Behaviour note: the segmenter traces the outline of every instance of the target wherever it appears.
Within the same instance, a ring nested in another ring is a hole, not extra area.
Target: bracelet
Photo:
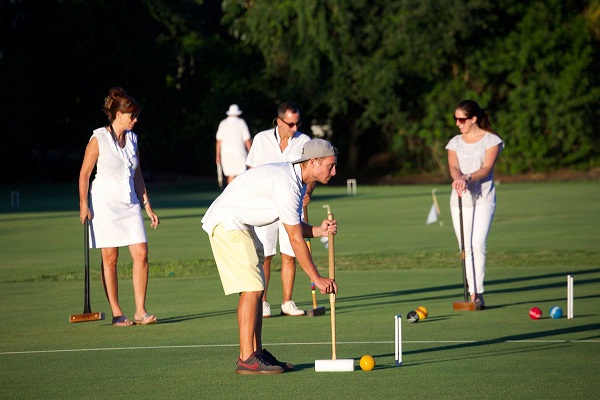
[[[145,207],[146,205],[151,204],[150,200],[147,200],[143,202],[143,206]]]

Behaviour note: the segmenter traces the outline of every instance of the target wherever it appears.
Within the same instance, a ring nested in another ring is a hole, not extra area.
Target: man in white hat
[[[324,220],[319,226],[310,226],[301,220],[302,204],[307,185],[318,183],[327,184],[336,173],[337,151],[329,142],[321,139],[313,139],[304,144],[301,156],[293,162],[266,164],[249,170],[237,177],[210,206],[202,219],[202,226],[208,235],[225,294],[239,294],[238,311],[237,315],[238,321],[240,344],[239,358],[234,371],[238,374],[276,374],[293,369],[293,364],[281,362],[262,346],[262,297],[265,285],[262,263],[264,259],[263,248],[254,231],[254,227],[265,226],[279,220],[283,223],[299,264],[322,294],[337,293],[337,285],[334,280],[323,277],[318,272],[304,237],[321,237],[337,233],[337,221]]]
[[[238,175],[244,172],[247,169],[245,161],[251,146],[251,136],[247,125],[243,119],[239,117],[242,113],[237,104],[232,104],[226,113],[228,117],[220,122],[216,135],[216,164],[222,168],[222,172],[226,176],[228,184]]]
[[[283,102],[278,106],[277,117],[274,121],[274,129],[269,129],[258,133],[254,139],[246,161],[247,166],[252,168],[269,163],[297,160],[300,156],[304,144],[310,140],[309,136],[298,131],[301,125],[300,112],[297,106],[291,102]],[[289,239],[281,221],[262,227],[257,227],[255,231],[264,248],[265,259],[264,264],[264,269],[266,285],[263,297],[263,317],[267,318],[272,316],[271,307],[268,301],[268,293],[270,278],[270,266],[273,258],[276,253],[278,239],[281,256],[281,270],[282,292],[281,315],[292,316],[302,316],[306,313],[297,307],[292,298],[296,269],[295,256]],[[315,184],[311,184],[307,189],[307,194],[304,205],[308,205]]]

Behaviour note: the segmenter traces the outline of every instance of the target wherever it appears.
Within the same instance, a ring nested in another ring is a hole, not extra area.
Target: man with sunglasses
[[[277,115],[273,122],[274,128],[260,132],[254,138],[246,162],[249,168],[256,167],[265,164],[296,160],[300,158],[304,144],[310,140],[309,136],[298,131],[302,122],[299,108],[293,102],[285,101],[278,106]],[[295,278],[296,268],[295,255],[288,236],[281,222],[277,221],[269,225],[255,228],[256,233],[264,248],[265,258],[264,262],[265,286],[263,297],[263,317],[271,317],[270,305],[267,300],[267,294],[270,277],[270,267],[273,257],[276,253],[277,242],[278,238],[282,260],[281,273],[283,296],[281,308],[281,314],[291,316],[302,316],[306,313],[297,307],[292,299],[292,295]],[[310,201],[310,197],[316,182],[308,184],[303,203],[305,207]]]

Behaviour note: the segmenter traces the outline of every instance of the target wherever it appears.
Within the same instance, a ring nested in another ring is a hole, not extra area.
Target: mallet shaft
[[[330,296],[331,318],[332,342],[332,360],[336,360],[336,329],[335,308],[336,294],[331,292]],[[329,258],[329,278],[335,280],[335,254],[334,235],[330,232],[328,236],[329,244],[328,252]],[[332,221],[334,217],[332,213],[328,213],[328,220]]]

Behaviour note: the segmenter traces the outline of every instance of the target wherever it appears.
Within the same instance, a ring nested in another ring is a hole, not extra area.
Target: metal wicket
[[[574,316],[573,311],[573,276],[571,275],[567,275],[567,318],[571,320]]]
[[[347,179],[347,195],[350,196],[350,195],[355,196],[357,193],[357,183],[356,179]]]
[[[402,366],[402,341],[401,324],[402,318],[400,314],[395,316],[395,360],[396,366]]]

